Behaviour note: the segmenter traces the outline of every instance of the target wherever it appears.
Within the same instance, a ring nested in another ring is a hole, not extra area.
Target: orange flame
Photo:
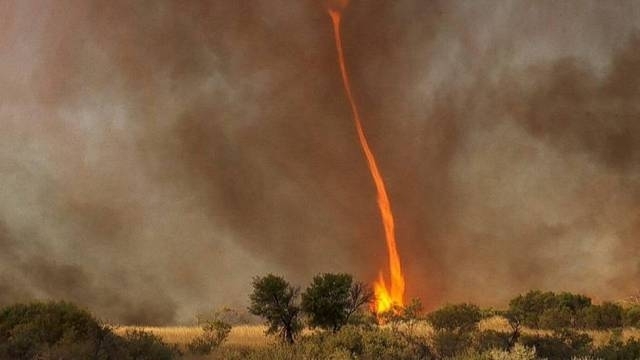
[[[374,309],[378,314],[389,311],[395,306],[403,306],[404,300],[405,283],[400,260],[396,244],[393,213],[384,182],[379,170],[374,156],[370,148],[363,129],[359,113],[353,95],[345,63],[340,30],[341,14],[340,10],[343,6],[330,6],[328,11],[333,23],[335,39],[341,73],[346,94],[351,107],[359,140],[377,191],[377,201],[383,223],[388,254],[390,279],[390,287],[388,289],[381,270],[378,280],[374,284],[374,290],[376,298]],[[342,2],[338,1],[342,5],[346,6],[346,1]]]

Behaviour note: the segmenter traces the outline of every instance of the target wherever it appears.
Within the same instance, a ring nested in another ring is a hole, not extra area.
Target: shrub
[[[624,314],[623,323],[625,327],[631,327],[640,328],[640,306],[636,305],[634,305],[624,310]]]
[[[37,302],[28,304],[17,304],[0,309],[0,358],[13,359],[31,359],[49,356],[54,356],[61,359],[80,358],[90,355],[94,358],[103,359],[109,358],[119,353],[118,338],[112,333],[110,329],[99,324],[88,311],[79,308],[71,303],[61,302]]]
[[[211,353],[215,349],[219,347],[227,338],[231,330],[231,325],[221,320],[214,320],[208,322],[202,326],[203,334],[193,339],[187,346],[190,352],[197,354],[206,355]]]
[[[546,329],[557,330],[565,328],[569,328],[573,326],[575,322],[575,316],[569,308],[565,307],[555,307],[553,308],[545,309],[540,316],[538,321],[540,329]]]
[[[278,360],[321,359],[344,360],[352,359],[365,360],[398,360],[432,359],[405,341],[403,337],[387,328],[362,328],[348,325],[336,332],[316,332],[309,335],[301,336],[295,344],[276,344],[272,346],[241,350],[242,349],[231,349],[227,347],[221,348],[212,354],[212,359],[237,360],[243,359],[252,360]]]
[[[579,295],[566,292],[556,294],[552,292],[530,291],[511,300],[509,306],[508,310],[510,321],[532,328],[555,329],[574,327],[578,325],[583,310],[591,307],[591,299],[583,295]]]
[[[480,310],[476,305],[468,304],[457,304],[455,305],[447,305],[444,307],[431,313],[427,317],[427,321],[437,330],[443,330],[459,332],[467,332],[477,330],[478,323],[483,318]]]
[[[124,360],[172,360],[178,353],[175,348],[164,343],[156,336],[139,331],[129,331],[122,337],[115,335],[109,327],[101,325],[89,312],[70,303],[62,302],[37,302],[28,304],[17,304],[0,309],[0,359],[22,360],[43,359],[73,360],[78,359],[109,360],[113,359]]]
[[[364,359],[401,360],[405,359],[408,360],[424,358],[424,348],[415,346],[418,345],[410,343],[397,332],[387,329],[376,329],[364,332],[363,343],[364,350],[361,358]]]
[[[501,350],[491,350],[487,355],[490,360],[537,360],[536,352],[535,348],[528,348],[520,344],[516,344],[511,351]]]
[[[427,315],[427,320],[433,327],[436,330],[431,339],[431,343],[434,350],[439,357],[450,357],[461,354],[471,348],[473,342],[473,338],[472,334],[478,329],[478,323],[482,318],[482,314],[480,310],[477,306],[470,304],[458,304],[454,305],[447,305]]]
[[[466,332],[458,332],[442,329],[444,330],[439,330],[434,333],[431,339],[431,343],[432,347],[439,358],[447,358],[462,354],[471,349],[473,342],[473,338],[471,334]]]
[[[523,345],[527,347],[531,347],[535,348],[538,355],[544,358],[555,359],[571,359],[572,357],[585,356],[589,354],[591,350],[592,339],[588,335],[569,330],[555,331],[552,335],[525,335],[521,336],[520,340]]]
[[[494,330],[484,330],[476,334],[474,344],[476,349],[482,352],[490,350],[508,350],[511,346],[511,334]]]
[[[613,339],[607,344],[598,348],[594,352],[594,356],[599,359],[608,360],[638,359],[640,358],[640,340],[634,339],[633,338],[624,343],[619,339]]]
[[[623,326],[623,308],[619,305],[610,302],[606,302],[601,305],[594,305],[584,309],[582,313],[580,325],[584,328],[601,330],[608,329],[618,328]]]
[[[542,292],[537,290],[535,291],[531,291],[523,295],[520,295],[510,301],[509,306],[509,312],[512,318],[521,324],[528,327],[535,328],[539,328],[539,318],[545,310],[554,306],[555,298],[555,294],[551,292]]]
[[[179,353],[176,347],[168,345],[159,337],[153,334],[139,330],[130,330],[125,333],[124,338],[126,351],[131,360],[170,360],[177,356]]]

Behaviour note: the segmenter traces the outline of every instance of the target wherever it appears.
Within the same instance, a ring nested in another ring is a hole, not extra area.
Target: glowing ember
[[[405,283],[395,239],[394,218],[384,182],[379,170],[374,156],[367,141],[356,104],[353,96],[345,63],[340,31],[341,12],[349,1],[328,1],[328,11],[333,23],[336,46],[338,54],[338,58],[346,95],[351,106],[357,132],[366,160],[377,191],[377,201],[384,227],[389,260],[390,288],[387,287],[382,271],[374,286],[376,298],[374,309],[378,314],[391,310],[393,306],[403,306]]]

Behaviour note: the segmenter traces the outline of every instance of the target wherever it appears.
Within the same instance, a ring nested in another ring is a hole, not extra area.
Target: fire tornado
[[[328,11],[332,20],[339,64],[346,96],[350,104],[360,144],[366,159],[377,193],[377,201],[383,224],[388,254],[390,282],[390,286],[388,287],[381,269],[378,280],[374,284],[374,290],[376,298],[375,305],[375,311],[379,314],[391,310],[394,305],[403,306],[405,283],[395,237],[394,218],[386,188],[375,158],[366,138],[357,106],[354,99],[345,62],[340,29],[342,11],[348,4],[347,0],[328,1]]]

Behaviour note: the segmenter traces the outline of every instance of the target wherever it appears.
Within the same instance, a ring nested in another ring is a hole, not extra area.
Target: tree
[[[285,280],[281,277],[269,274],[263,277],[255,277],[252,283],[253,291],[250,297],[250,305],[248,309],[250,313],[264,318],[268,327],[267,334],[277,334],[285,341],[291,344],[294,343],[295,336],[299,333],[302,328],[299,318],[300,308],[297,303],[297,299],[299,294],[299,289],[292,286]]]
[[[373,297],[373,293],[365,284],[358,282],[354,283],[351,275],[343,273],[338,274],[327,273],[315,276],[311,284],[302,295],[302,309],[309,317],[309,325],[312,327],[318,327],[336,332],[349,321],[350,317],[364,305],[370,302]]]

